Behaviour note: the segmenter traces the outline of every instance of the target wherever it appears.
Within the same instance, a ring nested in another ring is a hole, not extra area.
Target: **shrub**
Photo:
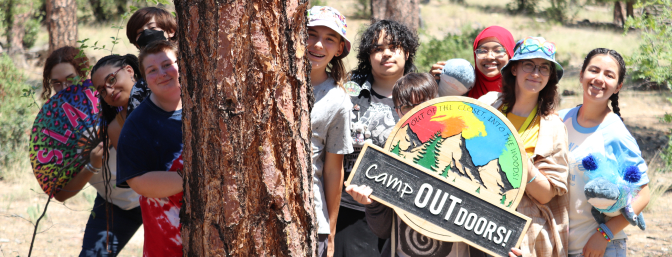
[[[473,64],[474,60],[473,55],[473,41],[481,30],[480,28],[473,29],[469,26],[465,26],[460,34],[453,34],[449,33],[442,38],[431,37],[429,41],[421,43],[418,51],[415,64],[419,72],[429,72],[432,65],[439,61],[444,61],[455,58],[462,58],[468,60]]]
[[[668,81],[672,80],[672,47],[672,29],[670,25],[672,14],[672,0],[639,0],[634,8],[641,8],[642,13],[633,17],[628,18],[625,25],[625,33],[628,33],[629,28],[640,29],[641,31],[642,42],[634,54],[625,58],[627,65],[631,66],[630,70],[633,77],[650,81],[656,83],[669,85]]]
[[[8,171],[8,168],[21,159],[28,159],[28,153],[27,155],[29,131],[38,108],[33,105],[34,99],[27,97],[23,97],[25,90],[31,90],[29,85],[26,82],[26,77],[14,65],[11,59],[5,54],[0,57],[0,104],[0,135],[0,177],[4,177]]]
[[[24,49],[28,49],[34,46],[35,43],[37,39],[37,35],[40,29],[40,20],[36,19],[37,18],[34,18],[30,19],[26,22],[24,30],[25,30],[25,35],[23,39],[23,45]]]

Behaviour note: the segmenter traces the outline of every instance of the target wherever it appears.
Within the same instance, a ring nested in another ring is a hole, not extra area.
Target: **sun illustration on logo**
[[[458,99],[456,98],[433,99],[430,104],[423,104],[424,108],[416,109],[414,113],[410,113],[403,117],[388,139],[385,149],[391,152],[439,174],[449,182],[465,184],[470,184],[476,193],[492,194],[504,206],[515,206],[522,195],[520,189],[523,176],[523,156],[519,145],[508,121],[504,122],[493,108],[480,106],[477,101],[449,101],[444,99]]]

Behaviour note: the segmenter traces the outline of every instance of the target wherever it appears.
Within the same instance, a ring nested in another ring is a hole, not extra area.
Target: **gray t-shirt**
[[[349,97],[342,88],[338,87],[331,77],[324,82],[314,87],[315,103],[311,112],[311,123],[312,135],[311,139],[312,153],[312,164],[314,173],[313,186],[315,201],[315,208],[318,219],[318,234],[330,234],[329,220],[323,183],[323,174],[326,152],[344,155],[353,152],[352,144],[352,140],[350,136],[350,112],[352,109],[352,104]],[[335,183],[341,183],[340,180]]]

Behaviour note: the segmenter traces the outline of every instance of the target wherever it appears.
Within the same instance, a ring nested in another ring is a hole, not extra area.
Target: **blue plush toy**
[[[465,94],[474,86],[475,80],[475,73],[474,69],[468,61],[464,59],[451,59],[446,62],[439,80],[438,82],[439,86],[439,96],[460,96]]]
[[[606,222],[605,215],[612,217],[622,214],[632,225],[636,225],[643,231],[646,227],[642,213],[635,215],[631,205],[632,199],[642,189],[634,184],[639,181],[641,177],[641,172],[637,166],[628,166],[620,165],[599,154],[590,154],[582,159],[582,164],[585,169],[584,176],[587,182],[584,188],[585,195],[589,203],[593,206],[591,212],[597,223],[601,224]]]

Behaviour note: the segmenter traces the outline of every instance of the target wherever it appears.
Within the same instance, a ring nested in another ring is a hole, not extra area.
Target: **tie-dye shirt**
[[[182,111],[167,112],[161,109],[150,100],[141,103],[127,119],[122,129],[118,145],[117,158],[117,187],[128,187],[127,180],[152,171],[173,171],[182,167],[181,157],[182,147],[182,123],[181,118]],[[140,203],[143,219],[145,235],[144,239],[143,256],[182,256],[182,240],[180,232],[179,212],[181,207],[182,192],[172,196],[163,198],[154,198],[140,197]]]

